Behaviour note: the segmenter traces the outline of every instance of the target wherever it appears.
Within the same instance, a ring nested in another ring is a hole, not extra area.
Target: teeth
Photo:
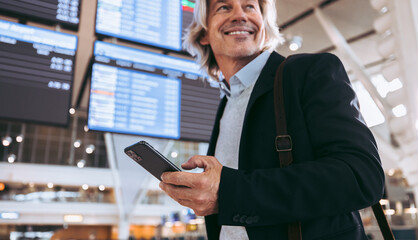
[[[243,34],[247,34],[250,32],[246,31],[236,31],[228,33],[228,35],[232,35]]]

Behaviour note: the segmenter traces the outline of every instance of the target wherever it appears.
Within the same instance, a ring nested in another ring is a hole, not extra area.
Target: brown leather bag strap
[[[286,119],[284,106],[283,89],[283,72],[286,60],[284,60],[280,65],[277,70],[275,77],[274,86],[274,99],[275,113],[276,133],[277,133],[275,141],[276,151],[278,151],[280,167],[285,167],[291,164],[293,160],[291,150],[292,152],[292,141],[290,136],[287,131]],[[293,222],[288,225],[288,240],[302,240],[301,226],[300,222]]]
[[[276,133],[277,133],[275,141],[276,151],[278,152],[279,156],[280,167],[285,167],[291,164],[293,160],[291,150],[292,152],[292,141],[290,135],[288,135],[286,121],[284,105],[284,101],[282,84],[283,80],[283,72],[286,60],[284,60],[279,66],[276,72],[274,84],[274,101],[275,113]]]
[[[291,164],[293,160],[291,152],[292,150],[292,141],[290,136],[287,131],[286,118],[284,106],[283,87],[283,74],[286,58],[279,66],[276,73],[275,77],[274,86],[274,97],[275,117],[276,129],[277,135],[275,141],[275,145],[279,155],[280,167],[285,167]],[[394,240],[394,236],[383,211],[382,207],[379,202],[372,206],[373,211],[378,223],[380,229],[385,240]],[[301,226],[299,222],[295,222],[288,225],[288,240],[302,240]]]
[[[395,239],[389,224],[387,220],[380,202],[378,202],[372,206],[372,208],[382,234],[384,240],[393,240]]]

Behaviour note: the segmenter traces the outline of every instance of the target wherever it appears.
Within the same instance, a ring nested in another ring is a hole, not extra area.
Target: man
[[[293,164],[285,168],[279,168],[278,154],[275,149],[274,141],[276,135],[273,100],[273,84],[275,72],[284,57],[270,50],[274,49],[279,41],[275,15],[274,0],[202,0],[196,4],[194,19],[185,43],[211,77],[217,78],[222,74],[230,88],[220,104],[207,156],[194,156],[181,166],[185,169],[204,168],[204,173],[163,173],[160,186],[166,193],[181,204],[193,209],[197,215],[206,216],[208,239],[287,239],[287,225],[292,222],[300,221],[303,239],[367,239],[357,210],[374,204],[382,197],[384,178],[374,139],[359,113],[357,100],[341,62],[332,54],[300,54],[288,59],[285,66],[283,89],[288,131],[293,141]]]

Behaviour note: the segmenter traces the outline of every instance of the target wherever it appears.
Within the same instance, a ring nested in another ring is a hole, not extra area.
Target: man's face
[[[208,25],[207,33],[199,40],[202,45],[210,45],[217,61],[220,57],[239,58],[254,58],[261,52],[265,39],[265,31],[263,19],[259,5],[258,0],[209,0]]]

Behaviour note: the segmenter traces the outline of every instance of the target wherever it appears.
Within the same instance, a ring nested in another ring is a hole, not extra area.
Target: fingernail
[[[159,185],[160,188],[163,188],[164,183],[162,182],[160,182]]]

